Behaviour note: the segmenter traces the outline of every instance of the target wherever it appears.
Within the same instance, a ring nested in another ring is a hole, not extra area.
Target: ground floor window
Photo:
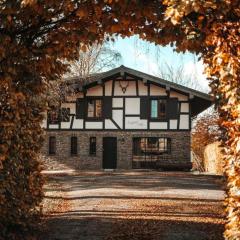
[[[172,153],[171,152],[171,140],[170,138],[162,137],[135,137],[137,138],[133,138],[133,165],[140,167],[153,167],[157,160],[160,160],[164,155]]]
[[[50,136],[49,139],[49,155],[55,155],[56,153],[56,137],[54,136]]]
[[[96,155],[96,137],[90,137],[90,142],[89,151],[89,155]]]
[[[170,153],[171,148],[170,139],[171,138],[162,138],[152,137],[148,137],[146,138],[133,138],[133,154],[137,156],[154,155],[159,155],[165,153]]]
[[[78,144],[78,140],[76,136],[72,136],[71,139],[71,155],[77,155],[77,149],[78,151],[77,146]]]

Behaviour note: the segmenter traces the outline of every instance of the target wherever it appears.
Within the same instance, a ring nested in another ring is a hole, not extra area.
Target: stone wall
[[[214,142],[214,143],[207,145],[204,151],[204,165],[205,171],[214,174],[218,174],[223,175],[223,156],[222,149],[220,145],[220,142]]]
[[[102,168],[102,154],[103,150],[102,145],[102,141],[103,137],[117,137],[117,169],[132,169],[132,146],[133,144],[132,137],[167,137],[171,138],[171,153],[163,155],[163,158],[157,162],[157,168],[163,168],[182,169],[186,170],[191,168],[190,155],[190,131],[174,131],[168,132],[156,131],[152,132],[130,131],[61,131],[47,131],[45,137],[46,139],[43,146],[42,153],[49,158],[54,159],[64,164],[78,169],[93,170]],[[52,156],[48,156],[48,136],[56,136],[56,155]],[[71,156],[70,151],[70,140],[71,136],[78,136],[78,156]],[[96,156],[89,156],[89,137],[96,137],[97,141],[97,149]]]

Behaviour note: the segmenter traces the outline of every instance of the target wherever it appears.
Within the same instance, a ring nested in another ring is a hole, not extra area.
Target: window
[[[70,120],[70,108],[62,108],[58,110],[55,109],[48,112],[48,118],[49,124],[58,124],[60,121],[65,122],[69,122]]]
[[[78,149],[78,140],[76,136],[72,136],[71,139],[71,155],[77,155]]]
[[[49,124],[58,124],[59,122],[59,111],[57,110],[52,110],[48,112],[48,120]]]
[[[64,122],[69,122],[70,120],[70,108],[61,108],[61,121]]]
[[[151,118],[154,119],[165,119],[166,117],[166,99],[154,99],[152,100],[151,101]]]
[[[55,155],[56,153],[56,137],[54,136],[50,136],[49,139],[49,155]]]
[[[89,99],[87,102],[87,117],[90,118],[101,118],[102,116],[102,100],[100,99]]]
[[[90,144],[89,151],[89,155],[96,155],[96,137],[90,137]]]
[[[171,149],[171,139],[169,138],[161,138],[153,137],[149,137],[147,138],[133,138],[133,155],[137,156],[156,155],[160,155],[164,153],[170,153]]]

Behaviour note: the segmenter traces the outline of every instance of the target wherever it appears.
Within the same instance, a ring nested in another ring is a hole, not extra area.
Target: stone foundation
[[[171,138],[171,154],[164,154],[156,163],[156,168],[167,169],[172,169],[187,170],[191,169],[190,152],[190,131],[174,131],[168,132],[156,131],[152,132],[130,131],[58,131],[47,131],[46,133],[45,140],[42,152],[46,157],[54,159],[65,165],[75,168],[85,170],[98,170],[102,169],[102,141],[103,137],[117,137],[117,169],[132,169],[133,166],[132,161],[132,153],[133,137],[166,137]],[[56,136],[56,155],[48,156],[48,136]],[[78,155],[74,156],[71,156],[70,150],[70,140],[71,136],[78,136]],[[96,156],[89,156],[89,137],[96,137],[97,143],[97,147]]]

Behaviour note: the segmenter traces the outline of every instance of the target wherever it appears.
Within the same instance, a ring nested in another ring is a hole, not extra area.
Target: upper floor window
[[[61,108],[61,121],[64,122],[69,122],[70,120],[70,108]]]
[[[48,118],[49,124],[58,124],[60,121],[65,122],[69,122],[70,120],[70,108],[62,108],[60,109],[55,109],[48,112]]]
[[[50,136],[49,139],[49,155],[55,155],[56,153],[56,137],[54,136]]]
[[[100,99],[88,99],[87,102],[87,117],[90,118],[101,118],[102,116],[102,100]]]
[[[57,110],[52,110],[48,112],[48,120],[49,124],[58,124],[59,122],[59,111]]]
[[[166,117],[166,106],[167,100],[165,99],[152,99],[151,102],[151,115],[150,115],[152,119],[165,119]]]

